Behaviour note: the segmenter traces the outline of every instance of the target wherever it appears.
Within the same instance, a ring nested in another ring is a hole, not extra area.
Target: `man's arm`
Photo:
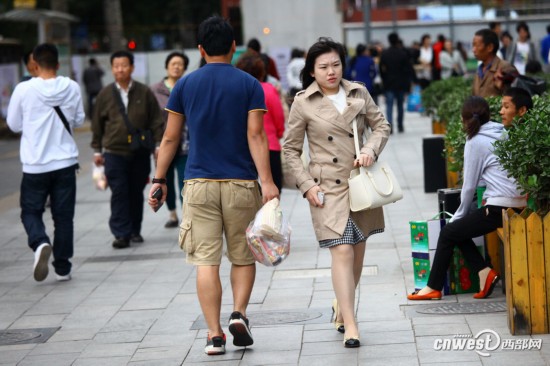
[[[279,192],[273,181],[270,165],[268,142],[267,137],[263,128],[263,111],[257,110],[259,111],[251,111],[248,113],[247,136],[250,152],[259,175],[262,192],[263,204],[274,198],[279,197]]]
[[[7,116],[6,121],[8,126],[13,132],[17,133],[22,131],[22,123],[23,125],[21,106],[21,99],[19,91],[20,88],[16,87],[12,93],[8,107]]]
[[[156,169],[154,177],[157,178],[166,178],[166,173],[178,149],[180,143],[181,133],[185,119],[183,115],[169,111],[168,116],[167,125],[158,152]],[[151,198],[154,192],[160,187],[162,187],[163,194],[160,202],[164,202],[167,193],[166,184],[153,183],[150,190],[148,202],[150,206],[154,209],[158,206],[158,199]]]

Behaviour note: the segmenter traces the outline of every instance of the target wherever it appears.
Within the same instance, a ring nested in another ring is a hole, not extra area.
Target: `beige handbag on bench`
[[[390,167],[386,162],[376,162],[368,167],[360,167],[352,170],[348,181],[349,187],[349,192],[350,208],[353,212],[366,210],[379,207],[400,200],[403,196],[401,188]],[[353,119],[353,126],[356,155],[358,157],[360,152],[356,119]]]

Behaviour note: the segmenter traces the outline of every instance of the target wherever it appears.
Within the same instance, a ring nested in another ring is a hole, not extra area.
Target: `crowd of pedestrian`
[[[115,81],[103,87],[103,71],[93,57],[83,75],[92,129],[93,163],[103,167],[111,193],[109,227],[113,236],[112,247],[119,250],[144,241],[141,231],[145,198],[155,212],[165,201],[170,215],[165,228],[179,227],[179,244],[197,271],[197,294],[208,328],[205,352],[210,355],[225,353],[226,339],[220,319],[222,292],[219,270],[225,241],[231,267],[231,286],[233,293],[233,311],[228,322],[235,346],[244,347],[254,344],[246,312],[255,278],[255,261],[246,244],[245,230],[263,203],[280,196],[283,185],[282,152],[299,189],[309,204],[317,241],[331,252],[333,285],[336,298],[332,303],[335,329],[344,334],[344,347],[359,347],[359,332],[353,308],[368,236],[384,231],[383,208],[352,214],[347,198],[349,170],[354,166],[371,166],[376,162],[393,130],[404,133],[404,101],[414,83],[424,88],[436,80],[473,75],[472,96],[461,111],[468,134],[468,149],[474,145],[488,155],[485,135],[492,134],[490,140],[501,138],[502,128],[491,121],[484,97],[504,94],[502,110],[503,122],[524,114],[530,106],[524,91],[509,88],[518,76],[549,68],[550,30],[539,46],[533,42],[526,22],[517,23],[517,40],[495,23],[472,34],[472,53],[479,65],[471,72],[466,66],[468,56],[461,43],[437,34],[435,44],[427,33],[409,49],[396,32],[389,33],[387,46],[358,44],[351,58],[343,45],[329,38],[321,38],[306,51],[295,47],[286,71],[288,90],[282,89],[277,63],[262,50],[259,40],[251,39],[234,67],[231,63],[236,47],[233,30],[227,21],[217,16],[206,19],[199,27],[198,42],[203,66],[185,76],[190,59],[182,52],[171,52],[165,59],[166,77],[149,87],[133,79],[134,55],[126,50],[112,53],[109,64]],[[21,218],[34,254],[33,275],[38,282],[47,278],[51,254],[57,281],[70,281],[78,153],[72,130],[84,122],[85,116],[79,85],[71,79],[56,75],[59,63],[57,47],[42,43],[24,58],[30,77],[15,88],[8,109],[7,123],[14,132],[22,132],[20,154],[24,172],[21,187]],[[470,222],[483,220],[461,212],[438,245],[438,264],[427,288],[408,296],[412,299],[441,298],[441,280],[437,274],[445,272],[456,237],[469,235]],[[474,254],[469,256],[480,272],[481,298],[489,296],[499,276]],[[500,171],[498,178],[510,187],[508,201],[494,199],[498,207],[520,207],[525,201],[516,199],[515,182]],[[47,235],[42,216],[49,196],[55,228],[53,240]],[[361,134],[370,129],[370,135],[356,156],[352,120]],[[484,230],[498,226],[498,209],[494,209]],[[310,162],[305,167],[302,158],[305,140],[309,147]],[[468,156],[468,164],[478,167],[477,157]],[[385,100],[385,114],[377,104],[381,95]],[[482,175],[478,174],[466,183],[474,186]],[[181,221],[177,214],[177,200],[182,206]],[[143,192],[148,183],[152,183],[146,199]],[[156,164],[151,180],[151,160]],[[394,103],[398,111],[394,125]]]

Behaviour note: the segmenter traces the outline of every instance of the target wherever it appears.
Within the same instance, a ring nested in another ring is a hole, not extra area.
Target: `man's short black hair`
[[[134,65],[134,57],[132,53],[128,51],[124,50],[118,50],[120,51],[116,51],[111,55],[110,60],[111,65],[113,64],[113,60],[116,58],[128,58],[130,65]]]
[[[516,108],[516,109],[520,109],[522,107],[526,107],[527,110],[529,110],[533,107],[533,103],[531,95],[528,91],[522,88],[516,87],[510,87],[505,90],[503,96],[511,97],[512,101]]]
[[[495,29],[496,28],[502,24],[499,22],[498,22],[493,21],[489,23],[489,28],[494,31]]]
[[[499,49],[499,42],[498,37],[496,33],[489,29],[485,28],[485,29],[478,30],[475,34],[475,36],[478,36],[482,38],[482,41],[485,46],[492,45],[493,45],[493,48],[492,53],[496,55]]]
[[[391,46],[395,46],[399,44],[399,37],[397,33],[393,32],[388,35],[388,40]]]
[[[56,46],[52,44],[47,43],[43,43],[36,46],[33,51],[33,58],[38,65],[42,68],[52,70],[56,70],[59,62],[58,59],[58,51]]]
[[[203,21],[199,26],[198,33],[198,43],[204,50],[208,56],[220,56],[227,55],[231,50],[232,45],[234,41],[234,35],[232,26],[230,25],[228,21],[219,16],[212,16]]]
[[[247,44],[247,48],[251,49],[259,53],[261,52],[261,46],[260,41],[255,38],[251,38]]]

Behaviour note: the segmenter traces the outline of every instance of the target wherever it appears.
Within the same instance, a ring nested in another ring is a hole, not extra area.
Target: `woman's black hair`
[[[167,69],[169,63],[173,57],[179,57],[183,59],[184,63],[184,71],[187,70],[187,67],[189,63],[189,59],[184,53],[180,52],[172,52],[166,57],[165,62],[165,69]]]
[[[487,102],[484,98],[477,96],[471,96],[466,99],[463,105],[461,113],[464,130],[466,133],[469,139],[473,138],[479,131],[481,126],[486,123],[490,120],[490,110],[489,106]]]
[[[341,44],[332,40],[331,38],[324,37],[320,37],[317,42],[312,45],[307,53],[305,65],[300,74],[300,78],[304,89],[306,89],[312,84],[315,79],[311,74],[313,73],[316,59],[321,55],[335,51],[338,53],[342,66],[342,70],[345,70],[346,66],[346,52],[345,47]]]

